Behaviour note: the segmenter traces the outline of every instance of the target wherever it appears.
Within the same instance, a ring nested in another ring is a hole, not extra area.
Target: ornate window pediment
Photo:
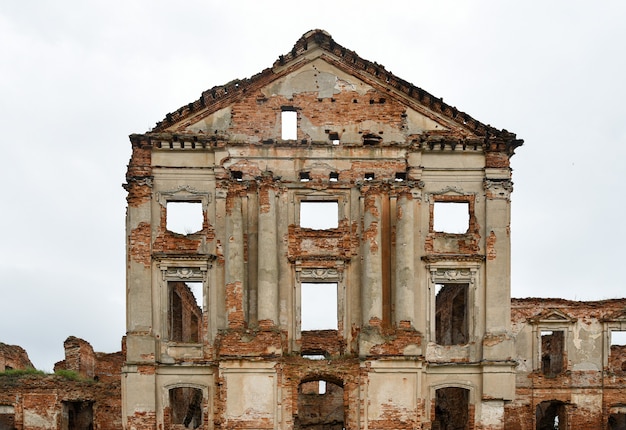
[[[536,324],[565,323],[570,324],[574,323],[578,320],[557,309],[548,309],[528,319],[531,324]]]

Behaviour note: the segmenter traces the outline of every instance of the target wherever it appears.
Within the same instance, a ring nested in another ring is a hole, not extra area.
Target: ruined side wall
[[[26,351],[22,347],[15,345],[8,345],[0,342],[0,372],[12,369],[26,369],[34,367],[30,360]]]
[[[611,410],[619,409],[626,401],[626,382],[625,373],[621,367],[626,361],[623,347],[610,347],[611,331],[626,330],[624,319],[625,299],[610,300],[595,302],[577,302],[555,299],[513,299],[512,304],[512,317],[513,331],[516,338],[516,400],[506,407],[507,429],[534,429],[534,423],[542,416],[536,411],[546,411],[550,403],[563,412],[560,421],[567,420],[568,428],[606,428]],[[545,341],[555,332],[562,332],[564,341],[553,345]],[[563,366],[556,372],[553,366],[547,367],[552,354],[559,354],[558,364]],[[542,348],[559,348],[559,351],[542,351]]]

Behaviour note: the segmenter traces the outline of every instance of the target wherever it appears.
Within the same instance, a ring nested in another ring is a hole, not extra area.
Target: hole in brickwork
[[[283,108],[281,115],[281,139],[286,140],[293,140],[297,139],[297,112],[294,110],[286,110],[290,108]]]
[[[407,176],[406,172],[396,172],[395,175],[395,181],[398,182],[402,182],[406,181]]]
[[[93,409],[91,401],[64,401],[62,404],[62,409],[61,430],[89,430],[93,429]]]
[[[171,424],[176,425],[182,425],[186,428],[191,429],[199,428],[202,424],[202,390],[190,387],[177,387],[169,390],[170,413]]]
[[[561,401],[544,401],[537,405],[536,412],[536,430],[558,430],[567,428],[567,418],[565,406]]]
[[[337,172],[331,172],[329,175],[329,181],[332,182],[337,182],[339,179],[339,173]]]
[[[336,132],[330,132],[328,136],[329,140],[331,141],[333,145],[339,145],[340,140],[339,139],[339,134]]]
[[[460,345],[468,343],[469,338],[467,302],[468,296],[468,284],[436,284],[435,325],[436,343],[440,345]]]
[[[321,230],[336,228],[338,227],[338,202],[334,201],[300,201],[300,227]]]
[[[564,332],[560,330],[558,331],[541,331],[541,370],[545,377],[554,377],[562,373],[563,369],[564,340],[565,340]]]
[[[338,323],[337,314],[337,283],[301,283],[301,331],[314,330],[337,330]]]
[[[364,179],[367,181],[371,181],[375,179],[375,174],[370,172],[371,173],[365,173],[364,175]]]
[[[382,137],[379,136],[371,133],[366,133],[368,134],[363,135],[362,140],[363,138],[363,145],[369,146],[378,144],[382,141]]]
[[[310,173],[308,172],[300,172],[299,174],[299,178],[300,182],[309,182],[311,178],[310,177]]]
[[[302,357],[311,360],[322,360],[326,359],[326,356],[322,354],[312,354],[304,353],[303,352]]]
[[[203,226],[203,214],[201,202],[169,201],[166,206],[166,229],[172,232],[185,235],[191,234],[202,230]]]
[[[232,178],[237,181],[242,181],[243,179],[243,172],[241,171],[232,171],[231,174],[232,174]]]
[[[469,428],[469,390],[455,387],[442,388],[437,390],[435,396],[435,419],[431,428],[440,430],[447,429],[465,429]]]
[[[201,282],[168,281],[169,295],[169,328],[170,340],[174,342],[193,343],[199,343],[201,339],[203,292],[203,286]]]
[[[626,413],[616,413],[610,415],[608,421],[608,429],[611,430],[626,430]]]
[[[434,202],[433,217],[433,231],[438,232],[457,234],[467,233],[469,227],[469,202],[438,202]]]
[[[344,391],[342,386],[330,381],[320,379],[301,383],[298,388],[298,405],[297,414],[294,418],[294,429],[321,430],[344,430]]]
[[[15,411],[13,405],[4,405],[0,404],[0,429],[12,430],[16,428],[15,425]]]

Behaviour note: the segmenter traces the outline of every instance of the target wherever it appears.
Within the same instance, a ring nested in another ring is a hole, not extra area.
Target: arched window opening
[[[536,430],[556,430],[569,428],[567,426],[567,417],[564,403],[559,401],[544,401],[537,405],[536,412]]]

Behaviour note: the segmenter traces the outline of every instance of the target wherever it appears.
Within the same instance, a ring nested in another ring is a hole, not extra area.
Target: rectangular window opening
[[[203,282],[168,281],[169,293],[169,324],[170,340],[174,342],[191,343],[200,343],[202,338],[201,334],[203,307],[204,300],[203,293]]]
[[[304,353],[303,352],[302,357],[307,359],[316,361],[323,360],[327,358],[324,354],[312,354]]]
[[[300,227],[321,230],[337,228],[338,226],[338,201],[300,201]]]
[[[192,202],[182,201],[168,201],[166,205],[166,229],[171,232],[180,234],[187,235],[201,231],[203,228],[204,216],[201,202],[191,201]]]
[[[314,330],[338,330],[337,304],[337,283],[301,283],[301,331]]]
[[[169,390],[170,416],[171,424],[176,425],[182,425],[186,428],[194,429],[202,426],[202,411],[203,395],[201,389],[190,387],[177,387]]]
[[[286,140],[293,140],[297,139],[297,112],[294,110],[286,110],[284,107],[281,113],[281,139]]]
[[[90,401],[63,401],[62,418],[61,428],[70,430],[73,429],[89,429],[93,428],[93,409],[92,404],[94,403]]]
[[[621,373],[622,372],[626,372],[626,331],[614,330],[610,330],[610,335],[609,366],[610,371]]]
[[[308,172],[300,172],[299,174],[299,178],[300,182],[309,182],[311,178],[310,177],[310,173]]]
[[[454,234],[465,234],[469,229],[469,202],[442,202],[436,201],[434,202],[433,217],[433,231]]]
[[[560,330],[541,330],[541,370],[545,377],[554,377],[562,373],[563,369],[564,342],[565,340],[564,331]]]
[[[338,182],[339,178],[339,173],[337,172],[331,172],[329,175],[329,181],[332,182]]]
[[[469,340],[468,315],[468,284],[436,284],[435,312],[435,327],[436,343],[440,345],[460,345],[467,344]]]
[[[14,406],[10,405],[4,405],[0,404],[0,429],[12,429],[16,428],[15,425],[15,413]]]

